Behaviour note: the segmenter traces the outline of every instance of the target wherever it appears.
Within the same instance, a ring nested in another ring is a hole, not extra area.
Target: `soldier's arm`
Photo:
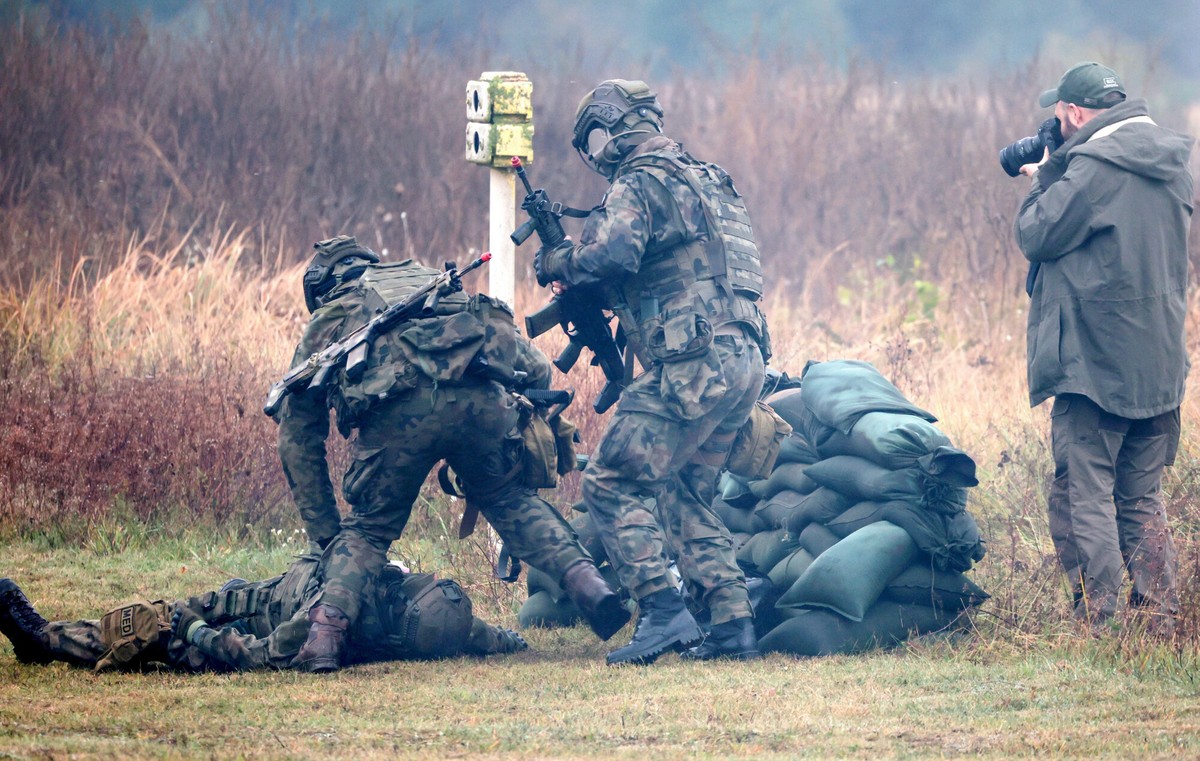
[[[325,392],[321,390],[306,391],[287,396],[279,415],[279,427],[277,449],[286,479],[310,539],[324,545],[340,531],[340,517],[329,473],[325,444],[329,431],[329,407]],[[335,303],[315,313],[297,350],[293,364],[301,362],[336,339],[344,321],[344,312]]]
[[[548,358],[531,342],[519,334],[516,341],[517,355],[514,362],[514,370],[526,373],[526,377],[520,384],[522,388],[549,389],[551,384],[552,374],[552,366]]]
[[[574,286],[594,284],[622,277],[637,272],[650,235],[651,203],[645,185],[648,181],[641,172],[634,172],[619,179],[612,185],[606,197],[604,205],[594,210],[586,219],[579,243],[564,259],[560,280]]]
[[[242,634],[230,628],[202,627],[190,637],[191,644],[206,656],[217,663],[235,670],[278,669],[287,668],[305,640],[310,624],[307,617],[307,608],[303,608],[290,619],[279,626],[267,638],[259,638],[251,634]]]

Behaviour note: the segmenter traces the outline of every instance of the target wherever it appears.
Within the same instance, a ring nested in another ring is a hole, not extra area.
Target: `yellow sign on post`
[[[527,163],[533,160],[532,82],[521,72],[484,72],[480,79],[468,82],[466,90],[466,111],[468,122],[466,130],[465,156],[468,161],[490,167],[489,233],[489,247],[493,255],[489,269],[489,293],[515,306],[515,246],[508,237],[516,227],[516,198],[514,173],[511,169],[511,158],[516,157]]]

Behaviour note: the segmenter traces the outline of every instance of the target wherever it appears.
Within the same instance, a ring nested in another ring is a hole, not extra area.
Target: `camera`
[[[1020,175],[1020,167],[1026,164],[1037,163],[1041,161],[1044,152],[1047,148],[1052,153],[1064,143],[1059,121],[1055,116],[1044,121],[1039,127],[1036,135],[1023,138],[1001,149],[999,153],[999,160],[1002,167],[1009,176],[1014,177]]]

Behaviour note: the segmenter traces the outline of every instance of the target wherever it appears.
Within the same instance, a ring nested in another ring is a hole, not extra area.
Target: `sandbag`
[[[920,550],[931,556],[934,567],[945,571],[962,572],[969,570],[973,564],[984,557],[985,551],[977,523],[968,511],[962,510],[950,515],[901,502],[883,503],[880,513],[883,519],[901,526],[912,536]]]
[[[806,473],[809,478],[819,484],[861,501],[920,500],[924,492],[927,476],[914,468],[890,470],[860,457],[843,455],[828,458],[809,466]]]
[[[804,495],[789,491],[783,491],[756,507],[755,514],[769,531],[780,527],[798,535],[803,528],[814,521],[843,512],[853,501],[824,489],[824,492]]]
[[[767,479],[751,484],[750,489],[760,499],[768,499],[785,490],[803,494],[811,493],[820,485],[804,473],[808,465],[801,463],[778,464]]]
[[[780,446],[780,450],[776,460],[776,466],[787,463],[810,463],[815,462],[821,458],[815,448],[801,432],[794,431],[791,435],[785,437]]]
[[[917,459],[916,466],[931,476],[943,482],[960,487],[971,487],[979,485],[976,475],[976,465],[973,459],[963,451],[951,446],[940,446],[930,453]]]
[[[919,458],[951,443],[949,438],[928,421],[918,416],[888,412],[868,412],[860,417],[848,433],[836,432],[823,443],[820,452],[824,457],[843,455],[857,456],[892,470],[913,466]]]
[[[830,609],[858,622],[876,601],[889,582],[912,563],[917,553],[916,544],[904,529],[885,521],[866,526],[850,535],[820,555],[777,602],[777,608],[821,607]]]
[[[729,507],[720,511],[714,510],[728,529],[732,532],[756,534],[768,528],[762,518],[752,511]],[[714,500],[714,507],[718,501]]]
[[[886,507],[893,503],[867,502],[862,502],[855,505],[824,524],[827,529],[839,538],[843,538],[865,526],[883,520]],[[896,503],[907,506],[909,503]]]
[[[812,523],[804,528],[799,537],[800,546],[804,549],[814,558],[818,557],[840,540],[840,538],[823,525],[818,523]]]
[[[740,532],[731,531],[730,534],[734,551],[736,554],[755,534]]]
[[[751,486],[759,482],[743,478],[727,471],[723,471],[718,481],[718,498],[735,508],[744,509],[752,509],[760,498],[752,491]]]
[[[829,610],[811,609],[796,611],[759,640],[759,650],[764,653],[778,652],[807,657],[860,653],[878,647],[890,647],[903,642],[911,636],[938,631],[952,624],[958,616],[948,611],[917,605],[906,605],[889,601],[881,601],[872,606],[860,622],[854,622]]]
[[[892,580],[883,591],[881,598],[900,603],[920,605],[942,609],[952,613],[981,604],[991,596],[961,573],[953,573],[934,569],[925,561],[919,560]]]
[[[572,626],[582,620],[582,615],[573,602],[565,599],[557,604],[547,591],[539,591],[528,598],[524,603],[518,613],[518,623],[521,628],[537,627],[542,628],[552,628]]]
[[[766,575],[777,563],[796,549],[798,545],[797,537],[782,529],[757,533],[736,552],[736,558],[740,566],[753,570],[757,569],[759,575]]]
[[[823,362],[809,362],[802,372],[803,404],[820,423],[847,435],[864,414],[874,412],[890,412],[917,416],[931,422],[936,422],[935,416],[910,402],[870,363],[856,360],[834,360]],[[820,450],[828,436],[821,441],[809,440]]]
[[[819,447],[836,430],[820,422],[805,403],[800,389],[790,389],[768,396],[766,402],[781,417],[793,427],[793,433],[781,443],[780,457],[784,457],[786,448],[789,456],[806,450],[816,453]],[[798,445],[803,441],[803,446]]]
[[[788,590],[810,565],[814,560],[814,556],[801,547],[779,561],[768,573],[768,577],[774,586],[781,592]]]

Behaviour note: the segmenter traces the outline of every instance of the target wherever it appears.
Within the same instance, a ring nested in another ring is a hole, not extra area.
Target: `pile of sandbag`
[[[761,649],[810,656],[852,652],[899,643],[910,636],[946,627],[966,608],[980,604],[988,595],[964,575],[984,553],[977,525],[967,510],[967,488],[977,484],[974,462],[933,425],[935,417],[910,402],[869,363],[853,361],[810,363],[797,387],[784,387],[767,396],[766,402],[793,427],[768,478],[749,482],[725,473],[715,509],[733,533],[739,564],[751,575],[768,576],[779,595],[773,610],[757,611]]]
[[[913,635],[943,629],[968,608],[979,604],[989,596],[963,574],[984,555],[977,525],[967,510],[967,488],[977,484],[974,461],[934,426],[935,416],[911,403],[869,363],[841,360],[808,364],[799,382],[779,376],[765,401],[793,427],[767,479],[749,481],[724,473],[714,508],[731,531],[739,563],[749,578],[766,577],[775,591],[754,608],[761,649],[810,656],[855,652],[898,643]],[[532,567],[528,575],[529,596],[519,612],[520,626],[568,626],[583,618],[555,581]],[[587,512],[574,516],[571,525],[615,589],[618,582]],[[752,600],[759,601],[763,589],[756,585]]]

